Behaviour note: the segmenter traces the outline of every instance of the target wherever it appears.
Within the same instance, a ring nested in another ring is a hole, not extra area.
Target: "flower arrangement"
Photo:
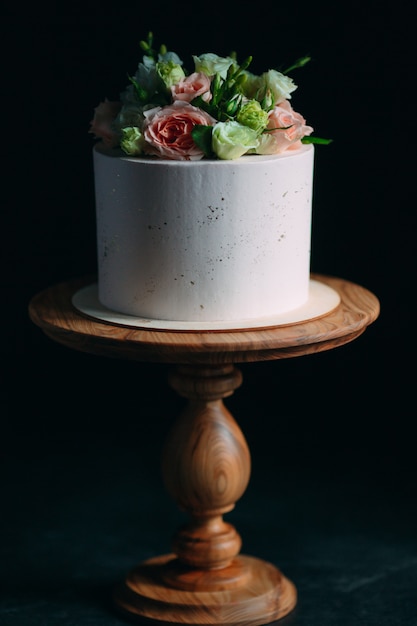
[[[271,69],[261,75],[252,74],[248,69],[253,57],[249,57],[239,66],[234,53],[225,58],[212,53],[193,56],[194,72],[186,72],[182,61],[175,52],[170,52],[163,44],[157,52],[153,47],[153,36],[150,32],[146,40],[139,42],[144,54],[134,76],[129,76],[129,84],[120,96],[120,101],[103,100],[95,109],[89,132],[110,148],[120,148],[129,156],[152,156],[170,160],[235,159],[247,154],[276,154],[299,148],[302,143],[328,143],[332,141],[310,136],[314,132],[300,113],[294,111],[290,103],[291,94],[297,87],[287,73],[306,64],[311,58],[303,57],[284,72]]]

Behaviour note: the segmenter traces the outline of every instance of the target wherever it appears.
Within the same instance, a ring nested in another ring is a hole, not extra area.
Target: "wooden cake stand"
[[[242,432],[222,401],[242,384],[242,376],[235,363],[251,362],[289,358],[325,351],[345,344],[357,338],[379,316],[379,301],[370,291],[356,284],[337,278],[313,274],[313,278],[339,293],[340,301],[334,309],[318,318],[274,327],[225,331],[173,331],[133,328],[88,317],[73,306],[73,296],[83,287],[92,283],[95,277],[87,277],[56,285],[37,294],[29,304],[30,318],[48,337],[70,348],[98,355],[143,361],[175,364],[176,368],[170,378],[170,383],[177,393],[188,399],[187,406],[176,422],[163,450],[162,473],[167,490],[190,518],[189,523],[179,529],[174,537],[171,554],[159,556],[138,564],[114,592],[116,606],[131,618],[169,624],[208,624],[246,626],[260,626],[282,618],[295,607],[297,599],[296,587],[272,564],[254,557],[240,554],[241,540],[235,528],[223,520],[223,515],[232,510],[248,485],[251,466],[250,452]]]

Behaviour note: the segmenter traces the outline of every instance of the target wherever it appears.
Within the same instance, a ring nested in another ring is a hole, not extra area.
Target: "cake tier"
[[[98,259],[98,286],[100,302],[108,308],[121,313],[153,319],[195,321],[229,321],[275,315],[297,308],[307,302],[309,291],[311,222],[314,148],[310,145],[275,156],[247,155],[236,160],[171,161],[156,159],[130,158],[97,145],[94,149]]]

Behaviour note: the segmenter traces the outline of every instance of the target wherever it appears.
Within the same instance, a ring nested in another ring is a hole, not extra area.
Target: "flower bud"
[[[272,93],[270,89],[267,89],[265,94],[260,103],[262,108],[266,111],[269,111],[273,109],[275,104],[274,99]]]
[[[235,94],[227,103],[226,108],[226,112],[228,116],[233,117],[235,116],[237,111],[238,111],[240,104],[241,106],[242,96],[239,94]]]

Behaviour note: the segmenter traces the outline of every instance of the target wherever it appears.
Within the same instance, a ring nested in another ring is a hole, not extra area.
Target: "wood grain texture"
[[[71,301],[72,296],[82,287],[95,282],[95,276],[85,277],[53,286],[35,295],[29,304],[29,314],[32,321],[37,325],[52,339],[72,349],[104,356],[142,361],[182,364],[213,364],[247,362],[295,357],[331,349],[347,343],[360,336],[379,315],[380,307],[378,298],[363,286],[338,278],[314,274],[312,278],[328,285],[339,293],[341,301],[337,308],[324,316],[309,321],[263,329],[231,331],[207,331],[203,332],[185,331],[160,331],[135,328],[112,324],[87,317],[75,309]]]
[[[115,595],[116,606],[121,609],[131,618],[133,616],[144,617],[159,624],[187,624],[200,625],[209,624],[237,626],[260,626],[282,618],[294,608],[297,598],[296,588],[273,564],[251,557],[241,556],[239,566],[247,570],[248,576],[245,585],[236,589],[209,591],[190,591],[167,588],[163,581],[163,573],[175,560],[175,555],[164,555],[145,562],[130,572],[124,584],[117,588]]]
[[[249,482],[251,462],[248,446],[240,428],[223,403],[223,398],[229,396],[240,385],[242,377],[239,371],[232,365],[210,367],[180,366],[170,377],[171,384],[176,391],[188,399],[188,403],[172,427],[163,450],[162,459],[162,473],[166,489],[182,510],[186,511],[191,518],[191,522],[179,530],[173,540],[172,548],[183,565],[206,570],[228,567],[240,551],[241,539],[233,526],[224,522],[221,516],[233,509],[237,500],[242,496]],[[178,580],[172,584],[183,587],[184,572],[180,571],[181,584]],[[187,574],[187,585],[193,579]],[[232,578],[237,585],[236,575]],[[198,582],[191,582],[195,588]],[[212,578],[209,585],[214,585]]]

